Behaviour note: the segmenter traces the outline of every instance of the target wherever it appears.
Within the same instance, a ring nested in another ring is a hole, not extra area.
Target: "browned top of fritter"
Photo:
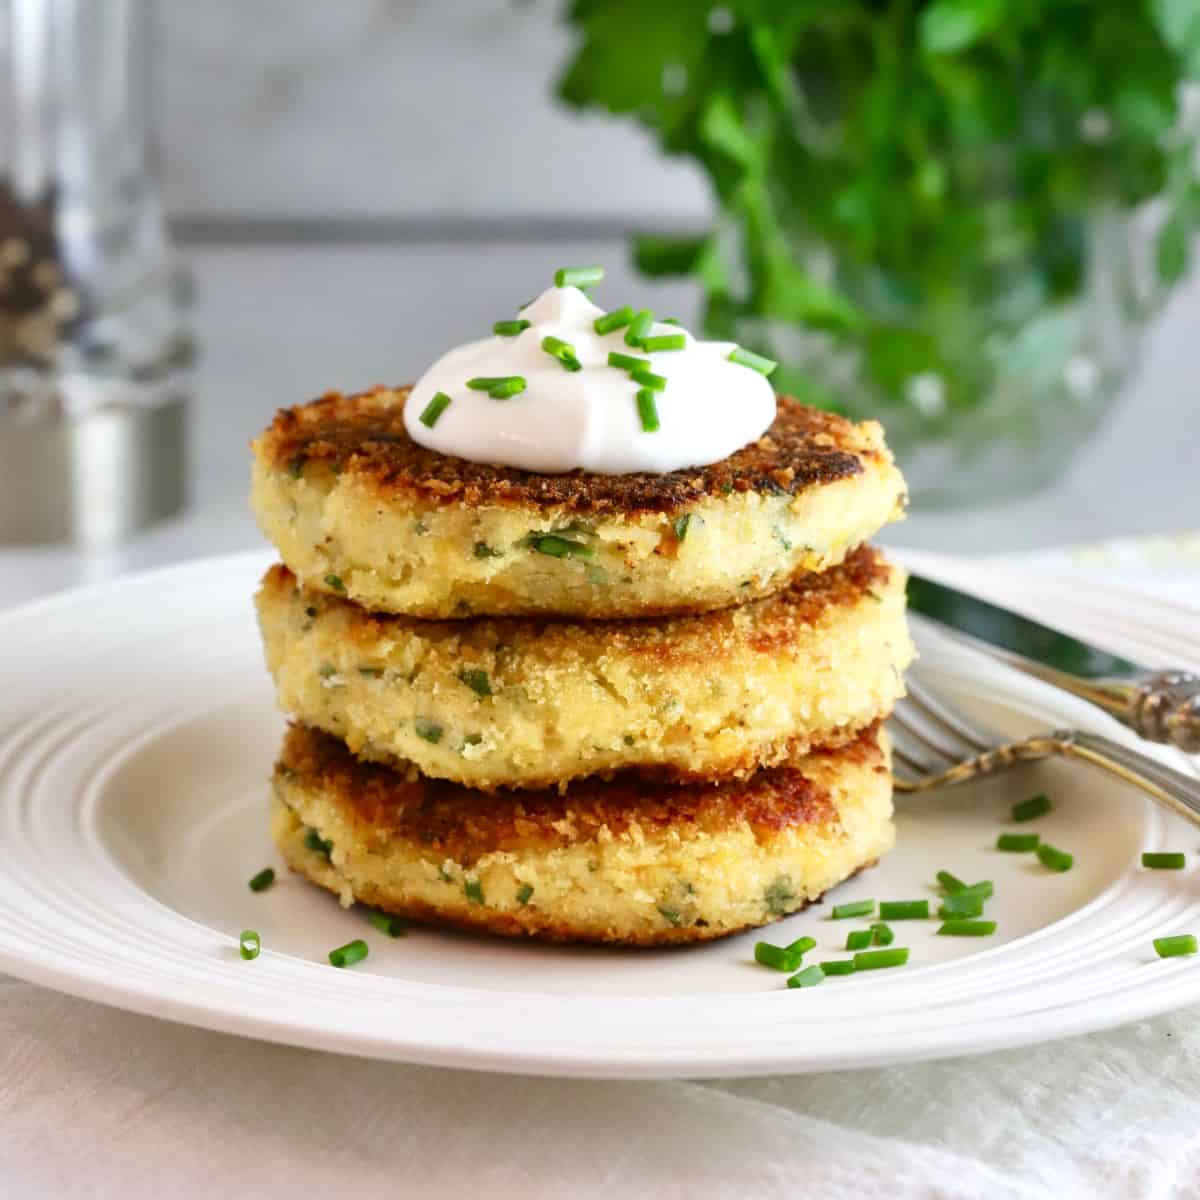
[[[776,420],[763,438],[713,465],[661,474],[600,475],[580,471],[548,476],[502,466],[476,464],[422,447],[413,441],[405,429],[403,410],[409,388],[379,388],[349,397],[335,391],[304,405],[281,410],[254,448],[269,467],[298,473],[311,464],[357,477],[382,492],[406,495],[430,504],[507,505],[583,512],[671,513],[704,497],[746,491],[796,495],[804,490],[861,474],[867,461],[888,459],[879,427],[871,422],[857,425],[837,415],[806,407],[787,397],[778,398]]]
[[[503,659],[516,653],[542,661],[570,661],[583,655],[627,656],[682,667],[696,660],[716,664],[724,654],[741,647],[766,654],[781,653],[823,620],[870,597],[877,600],[890,585],[897,569],[876,548],[866,545],[856,548],[842,563],[823,572],[803,574],[779,594],[734,608],[670,618],[575,621],[550,618],[482,618],[471,621],[433,621],[368,611],[344,599],[303,589],[289,568],[273,564],[262,581],[262,591],[271,604],[298,604],[321,612],[340,611],[346,622],[341,636],[368,657],[380,648],[412,636],[439,645],[448,656],[468,655],[471,663],[503,672]]]
[[[746,781],[662,783],[621,775],[609,780],[591,778],[574,782],[564,790],[477,792],[455,784],[357,761],[340,740],[296,724],[288,732],[275,773],[291,786],[317,790],[370,840],[397,839],[427,847],[431,853],[468,863],[489,852],[562,847],[589,842],[605,827],[616,836],[636,824],[648,836],[669,830],[718,833],[748,824],[760,840],[789,828],[828,821],[836,816],[835,802],[827,789],[810,776],[819,775],[820,752],[808,760],[808,774],[800,765],[764,769]],[[876,725],[865,730],[848,746],[828,752],[839,760],[884,766]]]

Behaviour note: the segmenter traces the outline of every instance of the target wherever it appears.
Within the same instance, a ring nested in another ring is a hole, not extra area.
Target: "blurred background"
[[[0,419],[0,553],[9,600],[136,567],[259,544],[246,508],[247,442],[276,408],[336,389],[413,380],[441,350],[474,336],[568,262],[605,264],[604,304],[637,299],[780,359],[780,386],[811,402],[882,420],[914,486],[915,512],[892,542],[973,553],[1195,528],[1200,507],[1200,423],[1195,415],[1200,289],[1189,255],[1200,219],[1196,140],[1200,118],[1200,6],[1190,0],[966,0],[632,4],[626,0],[206,0],[6,0],[3,9],[3,164],[8,186],[0,212],[0,313],[10,327]],[[74,510],[39,521],[31,495],[72,490]],[[78,433],[97,413],[134,412],[128,425]],[[29,312],[31,287],[38,305],[37,344],[4,307]],[[12,242],[51,264],[35,280]],[[128,534],[185,501],[182,513]]]

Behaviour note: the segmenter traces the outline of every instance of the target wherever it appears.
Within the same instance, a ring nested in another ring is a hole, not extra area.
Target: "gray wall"
[[[551,99],[552,83],[570,51],[558,0],[160,0],[162,141],[167,163],[168,203],[175,214],[221,217],[238,215],[397,218],[517,218],[546,215],[612,219],[648,217],[699,219],[707,211],[707,188],[688,164],[659,160],[649,139],[626,122],[563,111]]]

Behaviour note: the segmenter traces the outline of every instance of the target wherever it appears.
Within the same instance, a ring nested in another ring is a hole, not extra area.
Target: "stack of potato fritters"
[[[661,475],[540,475],[448,457],[414,444],[403,427],[404,390],[379,389],[357,396],[331,395],[281,414],[255,445],[253,505],[285,562],[269,570],[258,596],[260,623],[281,706],[295,718],[274,773],[273,835],[289,866],[341,896],[395,913],[500,933],[632,944],[678,943],[717,937],[794,912],[887,851],[893,839],[890,772],[880,723],[900,694],[912,650],[904,620],[904,575],[864,541],[903,510],[904,484],[874,423],[857,425],[782,398],[768,435],[715,465]]]

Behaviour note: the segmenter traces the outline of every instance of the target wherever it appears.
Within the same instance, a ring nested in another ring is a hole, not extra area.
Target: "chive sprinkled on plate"
[[[1025,853],[1032,852],[1038,849],[1041,837],[1037,834],[1001,833],[997,838],[996,849],[1000,851],[1019,853]]]
[[[864,930],[854,930],[849,932],[846,939],[845,950],[854,951],[865,949],[872,944],[874,935],[870,929]]]
[[[628,327],[624,336],[624,341],[627,346],[637,348],[641,347],[642,340],[647,336],[654,323],[654,316],[652,311],[644,308],[637,313]]]
[[[419,416],[418,420],[428,428],[433,428],[442,414],[451,403],[451,397],[438,390],[429,402]]]
[[[650,367],[650,360],[641,357],[615,352],[609,352],[607,360],[608,365],[631,372],[641,369]]]
[[[642,336],[640,343],[641,348],[648,352],[674,351],[686,349],[687,339],[684,333],[651,336]]]
[[[1019,823],[1029,821],[1042,816],[1051,811],[1052,807],[1051,802],[1046,794],[1041,793],[1013,806],[1011,812],[1012,820]]]
[[[737,347],[727,355],[729,361],[750,368],[765,376],[769,376],[777,367],[778,363],[741,347]]]
[[[557,270],[554,277],[555,285],[560,288],[572,286],[582,289],[599,284],[604,279],[605,271],[602,266],[588,266],[566,267]]]
[[[575,373],[583,368],[579,360],[574,345],[549,334],[541,341],[541,348],[560,362],[565,369]]]
[[[799,967],[804,951],[795,951],[788,947],[783,947],[767,942],[761,941],[755,943],[754,952],[754,958],[757,963],[780,971],[793,972]]]
[[[849,902],[834,906],[831,911],[831,919],[843,919],[873,915],[875,908],[875,901],[871,899],[858,900],[860,901]]]
[[[909,956],[909,948],[899,947],[893,947],[886,949],[860,951],[854,955],[853,962],[856,970],[864,970],[881,969],[899,966],[906,964]]]
[[[822,970],[825,976],[836,976],[852,974],[856,970],[853,961],[849,959],[823,961],[818,964]]]
[[[982,898],[977,894],[964,891],[944,898],[938,910],[938,915],[942,920],[953,918],[973,918],[982,916],[984,903]]]
[[[642,431],[649,433],[657,432],[661,429],[655,393],[648,388],[642,388],[637,391],[636,398],[636,404]]]
[[[1191,955],[1197,953],[1197,940],[1195,936],[1190,934],[1181,934],[1154,939],[1153,943],[1155,950],[1159,957],[1165,958]]]
[[[331,951],[328,956],[330,963],[337,968],[344,968],[361,961],[368,956],[369,950],[367,943],[361,939],[356,939]]]
[[[874,944],[882,946],[888,946],[892,944],[895,938],[894,932],[887,923],[880,922],[871,924],[870,928],[873,936]]]
[[[1039,861],[1049,869],[1058,872],[1066,872],[1072,868],[1074,860],[1071,854],[1048,844],[1043,843],[1038,846],[1036,851]]]
[[[259,933],[254,930],[247,929],[242,931],[239,937],[239,951],[242,959],[249,961],[257,958],[261,952],[261,939]]]
[[[522,318],[496,321],[493,327],[493,333],[499,336],[508,337],[517,336],[526,329],[530,328],[531,322]]]
[[[793,975],[787,980],[787,987],[792,988],[803,988],[815,986],[824,981],[825,973],[820,965],[814,964]]]
[[[936,933],[946,936],[989,936],[995,933],[997,923],[993,920],[984,920],[957,918],[953,918],[944,921]]]
[[[633,381],[653,391],[658,392],[665,390],[668,381],[665,377],[655,373],[643,366],[630,372]]]
[[[805,935],[795,940],[786,947],[787,951],[803,954],[816,947],[817,943],[815,939],[810,936]]]
[[[274,869],[270,867],[266,867],[251,878],[248,883],[248,886],[251,891],[256,893],[264,891],[274,883],[275,879],[275,873]]]
[[[398,938],[406,935],[407,931],[406,925],[402,918],[390,913],[375,910],[368,913],[368,919],[375,928],[393,938]]]
[[[924,899],[909,901],[882,901],[879,905],[879,915],[884,921],[896,920],[929,919],[929,901]]]
[[[965,891],[977,896],[982,900],[986,900],[992,897],[994,893],[994,886],[992,881],[988,880],[984,880],[966,886]]]
[[[596,333],[603,336],[629,325],[635,317],[635,312],[631,306],[624,306],[607,313],[596,319],[593,326]]]
[[[939,884],[947,894],[953,894],[963,890],[968,886],[965,883],[947,871],[939,871],[936,877]]]
[[[1162,869],[1175,870],[1184,869],[1186,865],[1186,855],[1182,852],[1144,852],[1141,857],[1141,866],[1152,869]]]

